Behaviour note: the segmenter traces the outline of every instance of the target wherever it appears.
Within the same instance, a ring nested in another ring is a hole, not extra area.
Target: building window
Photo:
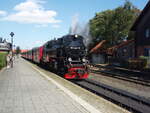
[[[145,48],[144,51],[144,56],[150,57],[150,48]]]
[[[148,27],[145,32],[146,39],[147,38],[149,38],[150,36],[150,29]]]

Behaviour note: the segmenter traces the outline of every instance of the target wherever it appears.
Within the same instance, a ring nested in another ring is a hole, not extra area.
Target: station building
[[[123,42],[117,45],[111,47],[107,49],[107,55],[112,56],[114,58],[121,59],[125,59],[134,58],[134,40],[126,40],[128,41],[123,41]]]
[[[0,52],[9,52],[10,51],[12,46],[11,43],[7,42],[4,38],[4,41],[1,37],[0,39]]]
[[[99,42],[95,47],[91,49],[89,53],[90,54],[89,57],[90,55],[90,60],[92,61],[89,61],[93,64],[102,64],[106,63],[106,52],[104,48],[106,41],[107,40],[103,40]]]
[[[146,56],[148,56],[149,58],[150,54],[150,2],[149,0],[147,4],[137,19],[133,25],[131,29],[131,31],[133,31],[135,35],[135,57]]]

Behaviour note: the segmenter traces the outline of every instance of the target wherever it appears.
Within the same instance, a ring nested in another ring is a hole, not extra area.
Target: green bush
[[[6,67],[6,57],[8,53],[6,52],[0,52],[0,69],[4,67],[5,65]]]

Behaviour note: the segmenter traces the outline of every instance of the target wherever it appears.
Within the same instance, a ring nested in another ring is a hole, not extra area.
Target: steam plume
[[[83,36],[84,38],[84,43],[87,48],[88,48],[89,45],[91,41],[91,37],[90,32],[89,23],[83,24],[82,23],[82,28],[81,25],[79,22],[79,15],[77,14],[75,14],[72,19],[72,23],[70,29],[69,30],[69,34],[73,34],[71,35],[76,34]]]

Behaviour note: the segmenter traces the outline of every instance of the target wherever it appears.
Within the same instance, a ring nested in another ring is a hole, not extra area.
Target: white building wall
[[[92,54],[92,63],[95,64],[104,64],[105,63],[105,59],[104,55],[100,54]]]

